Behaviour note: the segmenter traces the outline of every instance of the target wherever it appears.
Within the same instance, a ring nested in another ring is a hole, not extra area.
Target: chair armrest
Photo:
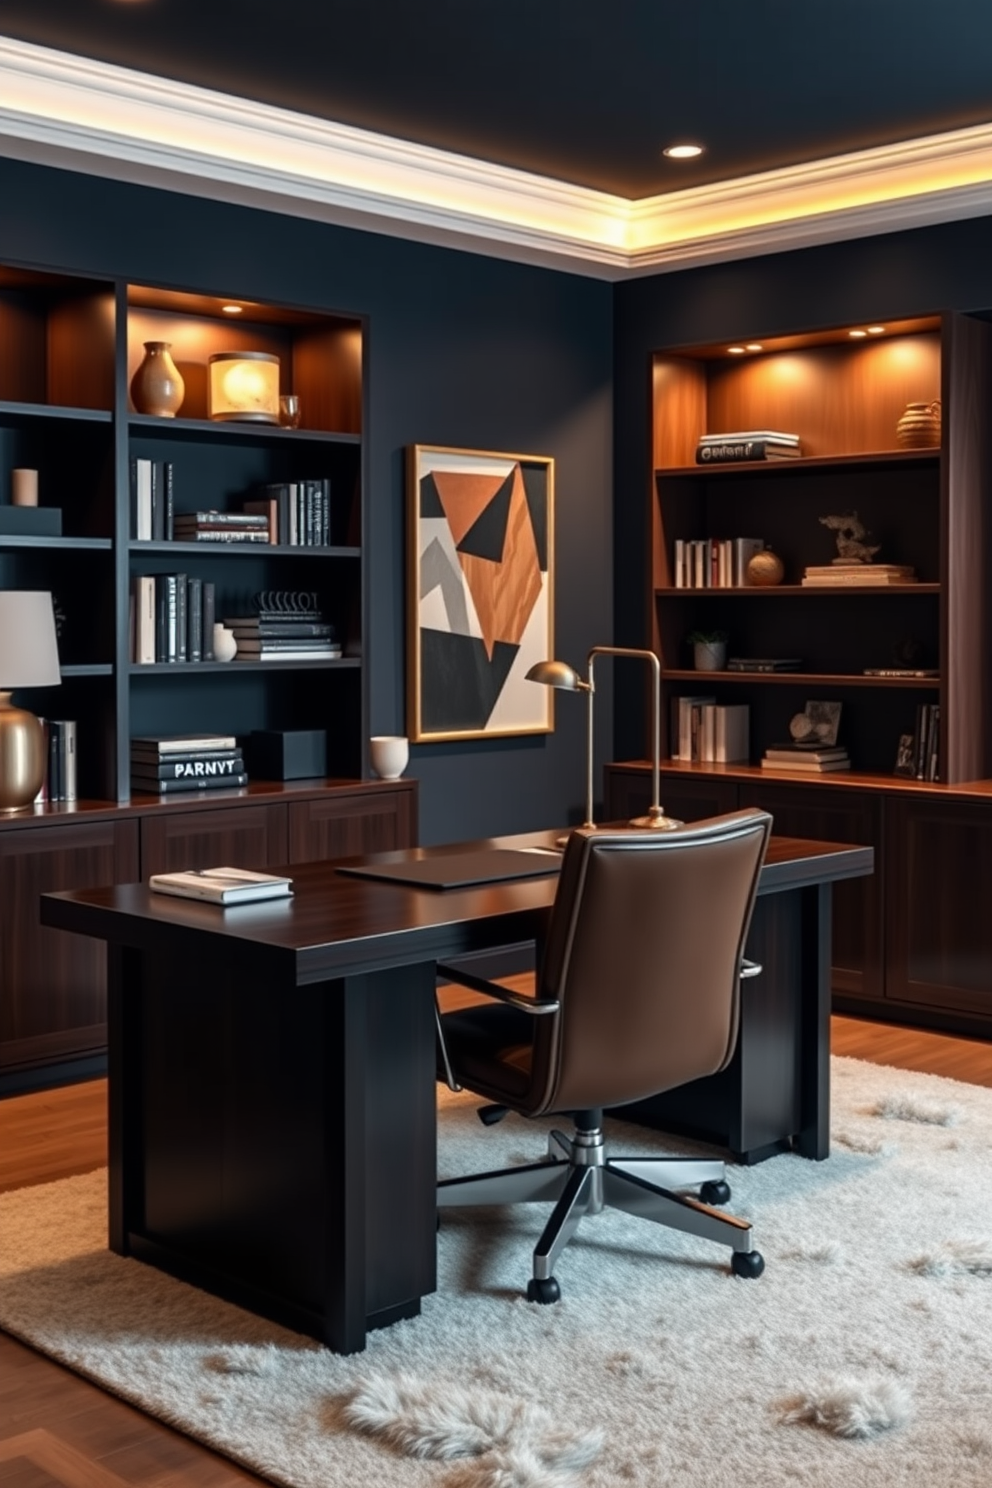
[[[556,1000],[542,1000],[528,997],[485,979],[474,976],[470,973],[438,963],[437,973],[448,980],[516,1008],[532,1016],[558,1013],[561,1004]]]
[[[739,973],[740,979],[752,978],[762,973],[763,967],[759,964],[742,958],[741,968]]]

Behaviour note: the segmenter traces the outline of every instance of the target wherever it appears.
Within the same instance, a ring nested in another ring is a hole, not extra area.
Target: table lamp
[[[0,591],[0,811],[11,811],[32,804],[44,781],[46,764],[45,728],[34,715],[11,704],[11,691],[16,688],[57,686],[61,680],[52,598],[49,592],[19,591]]]
[[[630,827],[663,830],[672,830],[683,826],[682,822],[666,816],[660,804],[659,728],[660,708],[660,663],[655,653],[649,650],[603,646],[596,646],[589,651],[587,659],[588,681],[584,681],[569,664],[555,660],[544,660],[533,665],[526,674],[527,679],[562,690],[585,693],[588,701],[587,720],[586,805],[583,827],[594,829],[593,813],[594,663],[598,655],[638,658],[649,661],[652,668],[652,717],[651,738],[652,798],[647,815],[629,821]]]

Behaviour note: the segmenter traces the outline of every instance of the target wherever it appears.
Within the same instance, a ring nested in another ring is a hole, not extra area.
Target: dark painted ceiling
[[[0,33],[633,197],[638,197],[992,120],[992,2],[986,0],[730,0],[306,0],[0,0]],[[708,146],[700,161],[677,164],[660,157],[663,146],[687,138]]]

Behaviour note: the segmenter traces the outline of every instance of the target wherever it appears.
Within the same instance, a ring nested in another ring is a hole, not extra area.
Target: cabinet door
[[[661,803],[667,815],[690,822],[737,810],[738,788],[736,782],[705,776],[684,776],[662,772],[660,783]],[[622,822],[647,812],[651,800],[651,782],[649,770],[637,771],[619,767],[607,766],[605,772],[605,818],[610,821]]]
[[[136,821],[86,823],[7,830],[0,837],[0,1072],[50,1063],[101,1052],[106,1042],[106,955],[104,942],[39,925],[39,896],[45,892],[90,888],[138,880],[138,829]]]
[[[943,1011],[992,1016],[992,917],[989,913],[988,886],[992,879],[992,806],[948,802],[936,796],[892,799],[886,805],[887,896],[886,997]]]
[[[280,804],[235,805],[145,816],[141,819],[141,873],[143,880],[156,873],[215,866],[233,866],[259,870],[287,863],[286,805]]]
[[[883,997],[882,941],[883,889],[880,798],[872,793],[809,785],[741,784],[740,807],[755,806],[770,812],[774,819],[773,833],[782,836],[875,847],[875,874],[833,885],[832,942],[832,991],[851,996],[876,999]]]
[[[350,795],[333,795],[292,803],[289,808],[289,861],[295,863],[324,860],[403,848],[417,845],[416,792],[410,782],[394,789],[380,788]]]

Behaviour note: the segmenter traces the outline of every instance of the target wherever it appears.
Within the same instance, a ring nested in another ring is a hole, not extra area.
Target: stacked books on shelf
[[[747,760],[749,756],[749,705],[718,705],[714,697],[694,697],[684,696],[673,699],[673,723],[672,758],[681,762],[724,763]]]
[[[802,659],[793,657],[729,657],[726,666],[727,672],[744,673],[773,673],[798,671],[802,665]]]
[[[137,458],[130,461],[131,521],[134,538],[139,541],[164,541],[173,538],[174,479],[172,462]]]
[[[290,897],[293,892],[293,879],[231,867],[216,868],[152,875],[148,881],[152,891],[201,900],[225,906],[257,902],[261,900]]]
[[[740,587],[748,585],[747,570],[751,557],[765,548],[764,539],[740,537],[726,539],[676,540],[674,544],[674,588]]]
[[[696,458],[697,464],[721,464],[792,459],[800,457],[802,453],[800,435],[769,430],[750,430],[730,433],[703,435],[698,440]]]
[[[221,512],[214,510],[200,510],[187,513],[176,513],[174,517],[172,535],[176,541],[186,542],[235,543],[254,543],[269,544],[270,538],[267,517],[244,512]]]
[[[264,518],[270,543],[283,545],[315,547],[328,546],[330,539],[330,480],[324,478],[269,484],[263,487],[260,497],[244,502],[244,512]]]
[[[74,720],[45,720],[47,734],[48,756],[46,779],[43,789],[45,799],[51,802],[77,800],[77,726]]]
[[[333,625],[326,621],[317,603],[316,595],[305,591],[264,591],[255,597],[253,614],[225,619],[225,625],[232,630],[237,641],[236,662],[291,661],[341,658],[342,650]]]
[[[200,791],[247,785],[248,781],[241,750],[233,736],[217,735],[187,735],[158,737],[136,737],[131,740],[131,781],[133,790],[149,794],[165,794],[194,790]]]
[[[918,583],[914,567],[905,565],[837,561],[828,565],[813,565],[805,567],[802,585],[807,587],[826,586],[846,587],[851,586],[894,586]]]
[[[131,655],[133,662],[140,665],[159,663],[197,663],[214,660],[213,639],[216,603],[215,583],[183,574],[136,575],[132,581],[132,611],[133,617]]]
[[[850,769],[850,760],[845,746],[827,746],[816,744],[809,745],[794,742],[770,746],[765,752],[761,762],[762,769],[814,774],[846,770]]]

